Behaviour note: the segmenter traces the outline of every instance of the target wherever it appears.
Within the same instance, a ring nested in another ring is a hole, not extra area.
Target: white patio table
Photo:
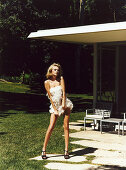
[[[102,134],[102,123],[104,122],[113,123],[117,123],[119,128],[118,129],[118,135],[120,135],[120,125],[123,121],[123,119],[114,118],[110,118],[108,119],[104,119],[100,120],[100,130]]]

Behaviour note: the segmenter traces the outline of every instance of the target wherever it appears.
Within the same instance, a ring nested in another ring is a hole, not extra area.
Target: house
[[[92,25],[72,27],[53,29],[44,30],[40,30],[36,32],[32,32],[28,37],[28,38],[48,40],[55,41],[72,43],[87,44],[92,44],[94,49],[93,70],[93,104],[95,105],[96,102],[100,100],[113,102],[114,104],[114,116],[115,116],[119,117],[121,112],[125,112],[126,110],[126,54],[126,22],[117,22],[113,23],[109,23]],[[111,74],[111,76],[108,75]]]

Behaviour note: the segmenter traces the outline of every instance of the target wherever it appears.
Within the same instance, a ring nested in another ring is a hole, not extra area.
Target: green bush
[[[22,83],[27,84],[29,84],[31,79],[31,78],[30,74],[25,73],[24,76],[22,73],[21,78]]]

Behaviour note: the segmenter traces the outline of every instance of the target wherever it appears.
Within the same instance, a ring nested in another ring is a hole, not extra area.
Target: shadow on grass
[[[0,132],[0,135],[5,135],[9,133],[6,132]]]
[[[34,80],[34,82],[32,81],[33,82],[29,85],[30,89],[30,90],[27,91],[28,93],[41,94],[43,91],[46,92],[44,88],[43,87],[42,83],[37,82],[39,81]]]
[[[82,126],[83,128],[84,124],[85,123],[76,123],[78,124],[71,123],[71,125],[77,127],[78,125],[78,127]]]
[[[73,112],[83,112],[87,109],[92,108],[93,104],[93,100],[91,99],[85,99],[81,97],[69,97],[73,103],[74,105]]]
[[[4,113],[8,111],[8,110],[25,111],[27,113],[35,113],[46,112],[48,111],[48,107],[49,103],[48,98],[44,95],[27,94],[21,93],[16,93],[4,92],[0,92],[0,117],[7,117],[8,115],[7,113],[3,115],[2,113],[4,112]],[[9,114],[11,114],[10,112]]]
[[[21,93],[6,92],[0,91],[0,118],[5,118],[12,114],[23,113],[37,114],[38,113],[44,114],[48,112],[50,103],[49,100],[45,94],[40,95],[40,94]],[[69,97],[72,102],[73,102],[74,106],[72,113],[73,112],[83,112],[88,108],[92,108],[92,99],[86,99],[82,97],[78,97],[74,96],[76,97]]]
[[[23,93],[16,93],[6,92],[0,91],[0,113],[5,112],[9,110],[26,111],[28,113],[48,112],[50,103],[49,104],[49,100],[46,95],[33,94]],[[74,105],[73,112],[83,112],[88,108],[92,108],[92,99],[84,99],[80,97],[69,97],[72,101]],[[8,115],[1,115],[6,117]]]

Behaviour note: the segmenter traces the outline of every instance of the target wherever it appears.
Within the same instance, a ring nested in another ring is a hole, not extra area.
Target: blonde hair
[[[60,78],[62,74],[62,72],[61,65],[57,63],[53,63],[52,66],[51,64],[47,71],[46,76],[47,79],[50,79],[52,76],[52,70],[54,66],[57,66],[59,68],[59,72],[57,78]]]

